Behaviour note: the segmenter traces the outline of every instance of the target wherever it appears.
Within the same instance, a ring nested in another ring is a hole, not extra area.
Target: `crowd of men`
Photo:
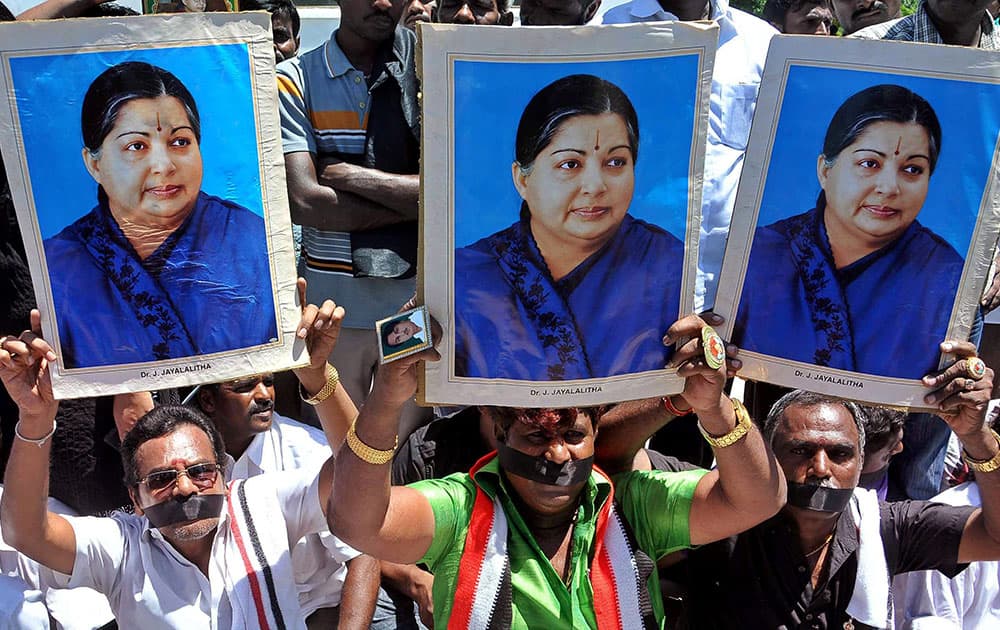
[[[911,415],[803,391],[772,393],[748,387],[747,407],[726,386],[741,366],[736,346],[717,369],[707,359],[702,330],[723,323],[711,310],[767,48],[774,33],[830,34],[1000,49],[988,1],[921,0],[912,14],[901,18],[899,0],[767,0],[761,19],[718,0],[520,0],[519,26],[607,24],[672,20],[714,20],[721,29],[712,87],[695,310],[664,333],[675,359],[686,385],[681,395],[588,408],[552,409],[473,407],[436,415],[413,404],[421,362],[440,358],[433,348],[380,367],[372,322],[395,312],[414,295],[417,261],[420,131],[415,24],[421,22],[514,26],[514,10],[506,0],[340,0],[340,25],[319,48],[299,52],[300,17],[291,0],[242,0],[240,8],[271,13],[289,203],[298,241],[301,315],[297,331],[310,350],[311,364],[290,374],[259,374],[194,388],[59,402],[53,399],[48,365],[57,358],[42,336],[23,245],[4,174],[0,230],[0,458],[5,465],[0,511],[0,628],[145,628],[984,628],[1000,624],[1000,406],[990,404],[995,379],[974,339],[941,340],[953,365],[924,379],[932,414]],[[16,17],[20,20],[125,15],[129,9],[93,0],[47,0]],[[984,315],[1000,303],[997,278],[981,299]],[[697,431],[675,433],[647,449],[651,435],[685,424]],[[0,19],[15,19],[0,3]]]

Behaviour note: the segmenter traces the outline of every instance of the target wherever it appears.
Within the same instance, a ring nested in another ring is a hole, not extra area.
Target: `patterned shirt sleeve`
[[[317,150],[312,125],[304,98],[304,87],[303,74],[296,58],[279,64],[277,71],[279,106],[283,150],[284,154],[307,151],[314,154]]]

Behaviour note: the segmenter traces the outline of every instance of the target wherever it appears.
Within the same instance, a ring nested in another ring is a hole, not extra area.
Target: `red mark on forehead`
[[[599,150],[600,149],[599,140],[599,128],[596,132],[595,143],[594,150],[595,152]]]
[[[898,142],[897,141],[897,146],[895,150],[894,155],[899,155],[902,140],[902,136],[900,136]]]
[[[161,132],[162,130],[161,124],[160,121],[160,116],[158,111],[156,115],[157,119],[157,132]]]

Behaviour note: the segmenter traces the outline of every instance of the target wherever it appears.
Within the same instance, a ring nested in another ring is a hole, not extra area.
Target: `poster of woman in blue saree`
[[[455,376],[547,381],[599,378],[662,369],[671,355],[662,340],[665,330],[678,318],[685,251],[682,240],[661,227],[630,215],[636,180],[636,165],[640,152],[640,123],[632,102],[618,85],[592,74],[572,74],[556,79],[535,93],[520,114],[510,175],[521,204],[513,224],[455,251]]]
[[[939,368],[940,342],[946,338],[974,229],[996,135],[984,138],[982,155],[976,155],[978,147],[964,142],[966,133],[955,133],[957,104],[946,99],[940,81],[902,77],[898,83],[877,83],[857,90],[838,105],[813,156],[819,192],[813,208],[790,216],[773,205],[778,189],[789,184],[778,147],[772,152],[770,174],[781,177],[769,180],[750,251],[732,342],[745,350],[817,366],[883,377],[917,379]],[[948,188],[978,180],[978,186],[965,193]],[[947,128],[930,100],[937,100],[949,118]],[[854,81],[870,82],[877,77],[869,75]],[[803,180],[797,182],[799,189],[808,188]],[[980,161],[969,169],[969,159]]]
[[[43,241],[58,329],[61,356],[64,368],[121,365],[215,353],[268,343],[278,338],[264,219],[239,204],[202,191],[201,118],[193,95],[172,72],[143,61],[125,61],[106,69],[89,84],[81,107],[82,156],[85,167],[97,185],[97,203],[91,211]]]

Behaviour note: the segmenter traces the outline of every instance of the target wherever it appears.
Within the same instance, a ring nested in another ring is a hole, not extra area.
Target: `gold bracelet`
[[[396,435],[394,445],[392,448],[384,450],[376,449],[363,442],[356,434],[356,423],[357,419],[354,420],[348,432],[346,438],[346,442],[351,451],[359,458],[367,463],[374,465],[383,465],[389,462],[393,457],[395,450],[398,445],[398,434]]]
[[[990,459],[986,460],[978,460],[970,457],[963,447],[962,454],[963,459],[970,469],[979,473],[989,473],[1000,469],[1000,451]],[[992,436],[997,440],[998,445],[1000,445],[1000,435],[995,431],[991,429]]]
[[[748,412],[741,402],[732,398],[731,401],[737,420],[736,426],[726,434],[719,437],[714,437],[706,431],[699,420],[697,424],[700,431],[707,442],[714,448],[723,448],[731,446],[747,435],[752,426],[752,421]]]
[[[302,387],[301,381],[299,383],[299,391],[301,400],[310,405],[315,406],[324,401],[332,395],[338,386],[340,378],[339,373],[335,367],[327,363],[325,367],[326,382],[324,386],[318,393],[311,397],[306,397],[306,393]]]

